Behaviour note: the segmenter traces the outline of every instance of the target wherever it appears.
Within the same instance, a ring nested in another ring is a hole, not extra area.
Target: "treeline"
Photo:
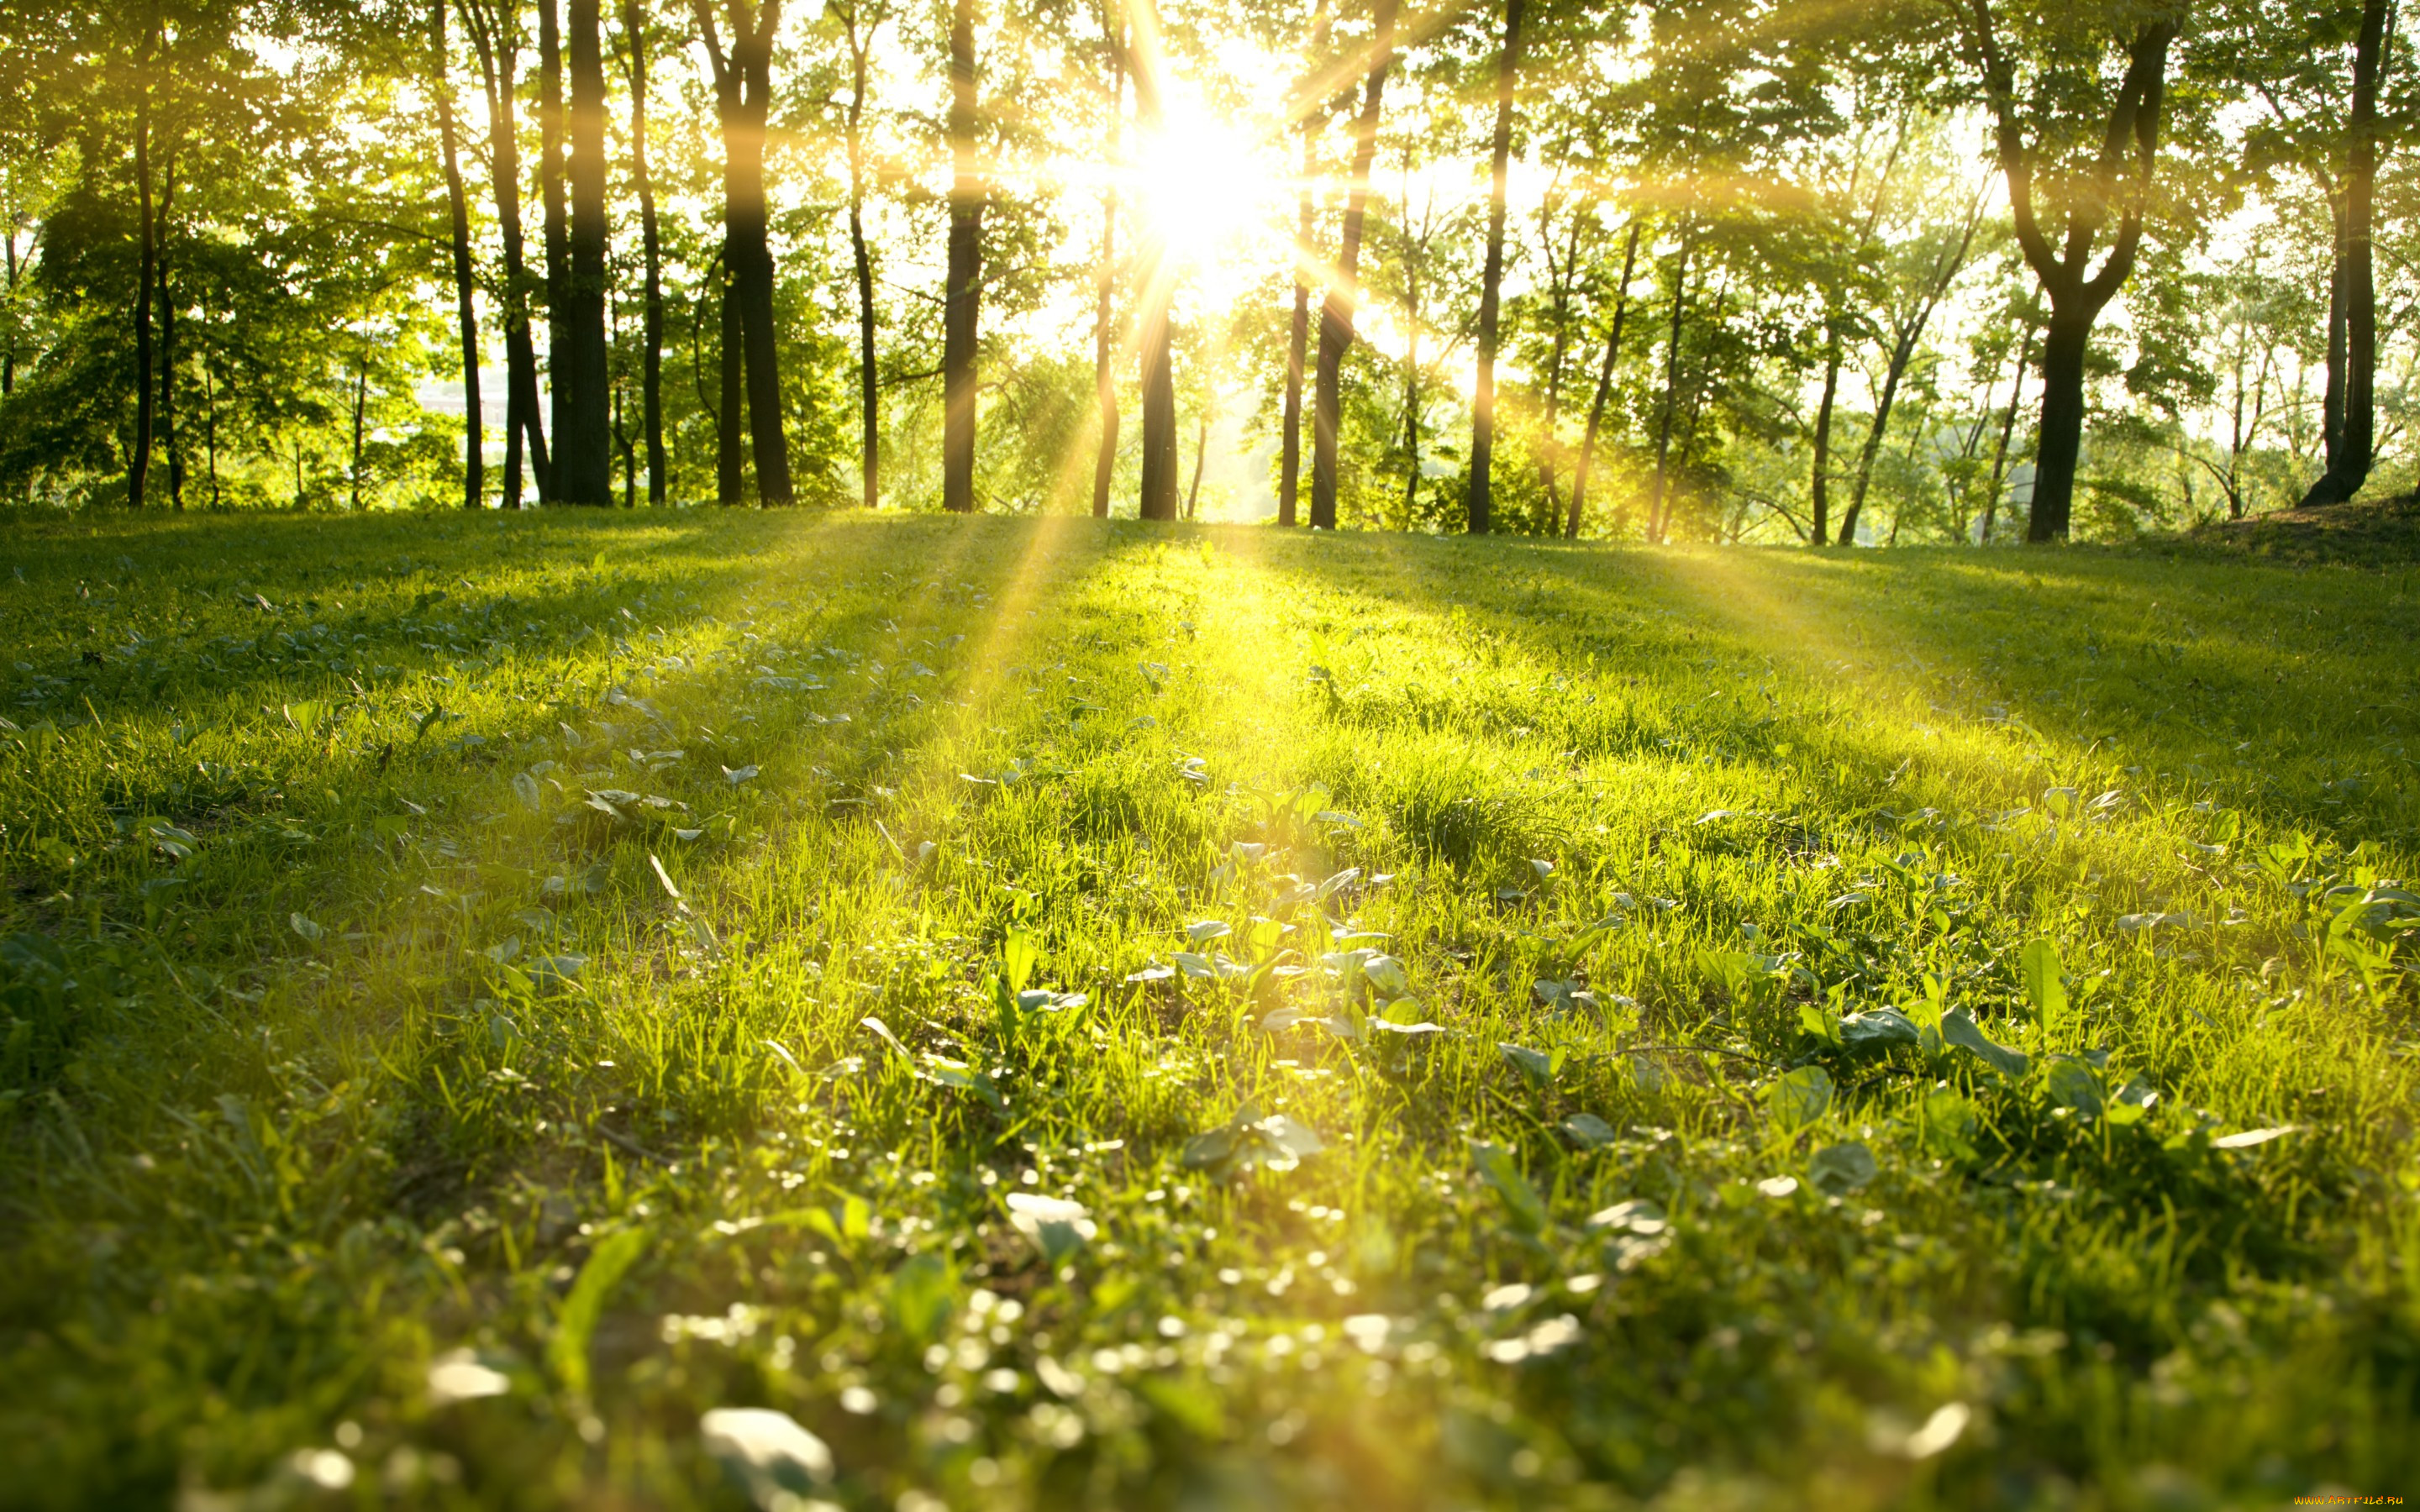
[[[0,315],[0,499],[34,505],[814,504],[1188,515],[1201,509],[1212,436],[1243,462],[1210,486],[1214,505],[1290,524],[1840,543],[2094,536],[2410,486],[2415,288],[2407,239],[2412,69],[2386,2],[2100,3],[1493,0],[1452,6],[1384,0],[830,0],[820,9],[763,0],[0,0],[0,193],[8,281]]]

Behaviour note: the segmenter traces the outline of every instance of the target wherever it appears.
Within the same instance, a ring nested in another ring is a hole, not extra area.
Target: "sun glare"
[[[1267,224],[1272,211],[1289,193],[1264,158],[1260,147],[1241,124],[1194,105],[1172,102],[1164,124],[1139,143],[1132,168],[1145,225],[1183,261],[1197,266],[1213,260]]]

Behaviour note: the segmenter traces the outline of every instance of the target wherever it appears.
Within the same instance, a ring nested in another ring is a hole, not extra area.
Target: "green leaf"
[[[1040,960],[1041,953],[1039,942],[1032,932],[1024,929],[1010,929],[1004,937],[1001,949],[1001,977],[1012,994],[1023,991]]]
[[[1826,1147],[1815,1152],[1809,1163],[1809,1180],[1816,1188],[1830,1196],[1838,1196],[1861,1188],[1870,1182],[1878,1173],[1878,1165],[1869,1149],[1862,1142],[1845,1142]]]
[[[2002,1074],[2013,1079],[2023,1078],[2029,1061],[2024,1053],[1993,1042],[1981,1033],[1969,1009],[1962,1005],[1945,1011],[1941,1019],[1940,1033],[1945,1043],[1964,1049]]]
[[[2101,1083],[2089,1066],[2075,1057],[2056,1057],[2046,1067],[2044,1085],[2054,1104],[2072,1110],[2087,1117],[2098,1118],[2103,1110],[2104,1102]]]
[[[1509,1151],[1492,1143],[1473,1140],[1469,1146],[1473,1162],[1484,1180],[1497,1192],[1516,1227],[1534,1234],[1546,1227],[1547,1214],[1544,1200],[1522,1172]]]
[[[1618,1133],[1609,1123],[1592,1113],[1579,1113],[1564,1119],[1558,1127],[1583,1148],[1593,1149],[1611,1143],[1618,1137]]]
[[[942,1257],[929,1252],[911,1257],[892,1274],[888,1288],[887,1310],[908,1338],[920,1346],[931,1343],[943,1333],[957,1306],[957,1276]]]
[[[1513,1043],[1504,1042],[1497,1047],[1502,1056],[1521,1070],[1529,1080],[1540,1086],[1550,1085],[1555,1078],[1556,1069],[1555,1059],[1546,1054]]]
[[[585,1396],[589,1383],[589,1346],[605,1304],[615,1286],[648,1247],[649,1234],[644,1228],[624,1228],[598,1240],[582,1267],[561,1307],[548,1350],[550,1363],[565,1389],[576,1396]]]
[[[1900,1045],[1914,1046],[1919,1042],[1920,1035],[1916,1024],[1895,1008],[1881,1008],[1860,1011],[1842,1020],[1839,1026],[1839,1039],[1848,1048],[1856,1051],[1880,1054]]]
[[[1820,1066],[1805,1066],[1786,1073],[1764,1090],[1763,1095],[1776,1123],[1784,1134],[1793,1134],[1821,1119],[1830,1106],[1835,1087],[1829,1074]]]
[[[2147,1116],[2161,1095],[2158,1090],[2139,1077],[2131,1079],[2108,1103],[2102,1115],[2111,1125],[2123,1126],[2138,1122]]]
[[[2025,994],[2034,1006],[2039,1022],[2047,1032],[2063,1027],[2068,1016],[2068,999],[2063,980],[2061,962],[2055,944],[2046,939],[2035,939],[2024,946],[2019,954],[2019,968]]]

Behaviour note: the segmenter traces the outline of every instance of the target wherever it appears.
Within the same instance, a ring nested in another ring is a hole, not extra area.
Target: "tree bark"
[[[1354,320],[1359,296],[1357,267],[1385,84],[1391,65],[1400,0],[1376,0],[1371,66],[1365,82],[1363,101],[1355,125],[1354,157],[1341,234],[1338,265],[1322,303],[1313,399],[1313,470],[1311,527],[1331,530],[1336,528],[1342,366],[1354,340]]]
[[[2088,193],[2068,211],[2057,249],[2038,216],[2033,192],[2034,150],[2025,145],[2017,114],[2014,74],[1994,36],[1989,0],[1971,0],[1974,43],[1982,60],[1985,91],[1993,124],[1995,153],[2008,184],[2014,235],[2051,305],[2044,347],[2044,393],[2027,539],[2035,544],[2065,539],[2069,534],[2084,409],[2085,356],[2094,321],[2128,277],[2138,252],[2158,145],[2168,53],[2177,34],[2177,23],[2164,18],[2145,23],[2126,47],[2127,69],[2119,83]],[[2113,202],[2118,206],[2118,224],[2101,271],[2088,274],[2088,261]]]
[[[2030,363],[2034,331],[2029,323],[2024,332],[2009,402],[1996,445],[1979,544],[1989,544],[1993,531],[2024,378]]]
[[[660,389],[663,332],[660,231],[647,155],[647,11],[639,0],[625,0],[624,25],[630,46],[632,172],[641,212],[644,264],[642,372],[643,431],[647,458],[649,503],[660,507],[667,501],[668,461],[663,440]]]
[[[432,0],[430,23],[436,102],[450,222],[450,249],[457,301],[465,408],[465,508],[475,510],[484,505],[484,440],[479,374],[479,338],[466,198],[458,156],[444,0]]]
[[[724,214],[723,414],[719,441],[719,493],[723,502],[738,502],[737,428],[743,389],[749,444],[761,506],[786,506],[795,501],[783,415],[774,303],[774,277],[762,159],[769,110],[771,46],[779,24],[780,0],[726,0],[732,37],[727,56],[718,37],[709,0],[691,0],[708,52],[724,148]]]
[[[1173,384],[1171,308],[1175,266],[1165,233],[1154,227],[1144,232],[1140,242],[1139,341],[1141,363],[1141,441],[1139,517],[1148,520],[1173,520],[1178,517],[1179,464],[1176,407]],[[1159,50],[1159,29],[1153,0],[1135,0],[1146,9],[1138,28],[1135,76],[1139,131],[1148,139],[1165,130],[1163,59]]]
[[[985,194],[978,162],[977,67],[973,32],[974,0],[954,0],[948,42],[951,98],[947,125],[954,163],[947,238],[944,305],[943,504],[950,513],[971,513],[975,507],[974,474],[979,392],[977,340],[982,264],[982,218]]]
[[[833,8],[843,19],[851,60],[852,97],[845,119],[849,189],[849,228],[858,305],[862,504],[869,511],[879,506],[879,389],[876,363],[876,321],[870,253],[863,226],[864,168],[863,116],[868,88],[868,65],[873,28],[860,36],[858,8],[854,4]]]
[[[1302,145],[1302,176],[1297,196],[1297,234],[1295,250],[1294,301],[1289,330],[1283,409],[1278,524],[1287,527],[1297,526],[1304,378],[1309,332],[1310,277],[1316,210],[1312,190],[1316,168],[1316,146],[1327,109],[1324,100],[1305,110],[1299,123]],[[1314,17],[1310,52],[1315,62],[1326,53],[1330,34],[1330,10],[1324,0]]]
[[[1507,179],[1521,46],[1524,0],[1506,0],[1504,35],[1497,88],[1497,109],[1491,150],[1492,172],[1488,231],[1479,316],[1470,480],[1466,503],[1468,532],[1485,535],[1491,528],[1491,473],[1495,437],[1495,372],[1499,334],[1500,291],[1503,271]]]
[[[602,507],[613,504],[612,395],[606,327],[608,216],[606,201],[605,83],[600,44],[600,0],[567,0],[570,99],[568,117],[570,224],[568,231],[568,278],[562,296],[566,364],[556,374],[557,413],[555,493],[566,503]]]
[[[2302,500],[2305,507],[2344,501],[2353,497],[2366,480],[2373,459],[2375,438],[2376,302],[2373,268],[2372,204],[2377,165],[2378,103],[2387,39],[2387,0],[2365,0],[2356,43],[2352,100],[2347,125],[2348,150],[2337,259],[2332,279],[2335,303],[2341,305],[2344,352],[2339,381],[2335,335],[2331,334],[2330,390],[2341,392],[2339,421],[2329,449],[2327,469]]]
[[[1667,381],[1659,414],[1655,470],[1646,531],[1647,539],[1653,543],[1663,538],[1672,423],[1677,396],[1679,374],[1679,353],[1686,295],[1690,244],[1685,229],[1678,251],[1668,337],[1666,371]]]
[[[155,285],[159,305],[159,404],[156,420],[160,447],[166,462],[171,507],[181,512],[184,473],[180,439],[176,423],[175,400],[176,347],[176,308],[171,287],[171,260],[168,253],[167,231],[172,219],[175,189],[175,146],[172,138],[163,162],[163,187],[155,217]]]
[[[352,408],[349,466],[349,471],[350,509],[357,514],[362,510],[365,450],[367,352],[365,348],[357,362],[355,390]]]
[[[158,37],[156,21],[144,36],[134,106],[134,163],[138,202],[138,285],[133,309],[135,361],[136,418],[128,462],[129,501],[132,508],[143,508],[150,462],[154,420],[153,301],[157,252],[150,170],[150,69]]]
[[[1104,191],[1101,249],[1096,283],[1095,334],[1095,384],[1100,433],[1096,451],[1092,504],[1094,517],[1109,517],[1121,420],[1117,392],[1113,311],[1115,282],[1115,234],[1120,199],[1114,176]],[[1110,53],[1112,74],[1109,160],[1116,162],[1122,148],[1122,116],[1126,48],[1123,20],[1112,21],[1115,0],[1104,14],[1105,39]]]
[[[1206,458],[1206,438],[1210,421],[1210,411],[1206,405],[1198,418],[1196,455],[1194,460],[1191,483],[1187,492],[1183,517],[1189,523],[1196,518],[1199,493]]]
[[[1570,305],[1588,212],[1576,208],[1572,215],[1564,255],[1559,264],[1553,256],[1549,217],[1552,202],[1541,213],[1541,241],[1546,248],[1550,282],[1549,296],[1553,328],[1544,385],[1542,421],[1543,442],[1539,458],[1540,477],[1550,523],[1559,517],[1559,463],[1562,383],[1570,342]]]
[[[558,455],[535,470],[541,501],[553,501],[564,495],[558,473],[562,468],[574,362],[570,351],[569,311],[571,280],[568,216],[564,172],[564,76],[558,0],[537,0],[540,45],[540,151],[538,174],[543,209],[543,238],[550,344],[548,361],[550,424]]]
[[[1626,239],[1624,260],[1601,370],[1592,398],[1575,473],[1565,532],[1567,538],[1577,539],[1582,526],[1596,442],[1617,369],[1631,283],[1642,227],[1634,214]]]
[[[1820,547],[1829,544],[1829,476],[1831,434],[1843,354],[1840,335],[1837,329],[1829,329],[1824,378],[1812,440],[1812,464],[1810,477],[1810,545]],[[1846,532],[1854,531],[1854,521],[1843,521]]]
[[[539,408],[535,352],[529,312],[531,280],[525,265],[516,100],[517,37],[513,17],[520,0],[503,0],[492,16],[481,0],[467,0],[464,9],[480,59],[490,124],[490,167],[503,256],[507,390],[506,445],[500,507],[517,510],[522,507],[523,443],[535,474],[543,478],[549,460],[546,434]]]

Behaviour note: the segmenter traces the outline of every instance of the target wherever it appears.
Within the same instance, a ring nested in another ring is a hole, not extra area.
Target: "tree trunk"
[[[599,32],[600,0],[567,0],[570,99],[568,182],[571,216],[568,237],[568,278],[562,301],[566,363],[556,374],[557,412],[565,418],[556,426],[555,493],[566,503],[609,507],[613,501],[612,397],[606,322],[607,285],[607,229],[604,76]]]
[[[154,419],[153,301],[157,251],[150,173],[149,66],[157,32],[147,34],[144,43],[144,66],[138,72],[134,111],[134,164],[138,200],[138,286],[133,307],[136,416],[129,460],[129,502],[132,508],[142,509],[149,469]]]
[[[1565,532],[1567,538],[1576,539],[1580,533],[1597,439],[1618,365],[1629,288],[1633,277],[1641,227],[1634,214],[1626,239],[1624,259],[1614,313],[1575,472]]]
[[[176,181],[173,140],[163,162],[163,189],[156,213],[154,282],[159,304],[159,406],[156,420],[160,446],[167,466],[171,507],[181,512],[184,474],[180,440],[175,419],[176,312],[172,292],[167,241]]]
[[[1838,331],[1827,331],[1828,339],[1824,378],[1812,440],[1810,544],[1819,548],[1829,544],[1829,477],[1831,435],[1843,352]],[[1844,528],[1853,529],[1853,522],[1844,522]]]
[[[729,232],[726,224],[726,244],[722,252],[718,353],[719,369],[717,450],[718,504],[735,507],[744,502],[746,466],[746,399],[741,303],[729,265]]]
[[[1120,427],[1113,326],[1115,278],[1115,234],[1119,206],[1116,179],[1112,177],[1104,191],[1101,249],[1096,283],[1095,334],[1095,385],[1100,431],[1095,458],[1092,508],[1094,517],[1109,517]],[[1117,162],[1122,149],[1122,116],[1125,64],[1125,39],[1123,23],[1113,24],[1105,9],[1105,36],[1111,54],[1112,71],[1109,160]]]
[[[569,308],[571,277],[568,220],[564,172],[564,72],[557,0],[537,0],[540,39],[540,152],[538,173],[544,216],[543,236],[550,342],[548,366],[549,427],[554,437],[557,455],[535,469],[541,501],[552,501],[564,496],[559,471],[563,468],[570,389],[575,366],[570,350]]]
[[[876,509],[879,501],[879,389],[876,363],[876,322],[870,254],[863,224],[864,155],[862,121],[868,88],[868,56],[873,36],[859,36],[857,8],[841,8],[851,57],[852,96],[846,118],[846,143],[849,176],[849,230],[858,304],[862,503],[867,510]]]
[[[449,207],[451,256],[457,300],[465,407],[465,508],[476,510],[484,504],[484,441],[479,375],[479,340],[467,206],[458,161],[453,106],[444,0],[432,0],[430,20],[437,116]]]
[[[977,348],[985,192],[977,158],[977,82],[972,0],[953,0],[949,44],[950,104],[947,128],[954,162],[947,238],[944,310],[943,504],[950,513],[971,513],[975,507],[974,477],[979,385]]]
[[[2348,185],[2339,180],[2336,193],[2331,195],[2332,241],[2322,401],[2323,479],[2335,474],[2342,454],[2348,356],[2347,242]]]
[[[1376,0],[1371,66],[1365,82],[1363,102],[1355,125],[1354,157],[1341,234],[1338,266],[1322,303],[1313,399],[1313,470],[1311,527],[1332,530],[1336,528],[1342,365],[1354,341],[1354,319],[1359,295],[1357,266],[1385,84],[1391,63],[1400,0]]]
[[[2339,385],[2334,332],[2331,337],[2330,390],[2342,392],[2339,426],[2329,450],[2327,470],[2304,498],[2304,506],[2341,502],[2353,497],[2367,479],[2375,446],[2376,301],[2373,270],[2372,204],[2377,165],[2378,103],[2386,49],[2387,0],[2365,0],[2356,43],[2352,102],[2347,124],[2348,160],[2342,186],[2343,204],[2339,253],[2332,283],[2342,310],[2344,358]]]
[[[1404,411],[1407,461],[1404,494],[1404,527],[1409,530],[1418,517],[1418,492],[1421,468],[1420,442],[1420,362],[1419,338],[1422,292],[1419,277],[1421,258],[1406,224],[1404,239],[1405,316],[1406,335]],[[1408,224],[1408,153],[1404,217]]]
[[[1539,461],[1541,484],[1551,523],[1559,517],[1559,461],[1562,379],[1569,348],[1570,304],[1587,214],[1576,209],[1572,216],[1565,255],[1559,267],[1553,259],[1549,241],[1550,300],[1553,326],[1544,386],[1542,422],[1543,442]],[[1542,211],[1541,237],[1544,242],[1550,224]]]
[[[1988,545],[1993,531],[2010,443],[2024,379],[2031,361],[2033,331],[2029,323],[2024,332],[2007,409],[1997,440],[1978,543]]]
[[[1659,415],[1655,468],[1646,534],[1651,542],[1660,541],[1663,535],[1672,423],[1678,389],[1679,351],[1684,311],[1690,246],[1685,230],[1678,252],[1668,338],[1666,386]]]
[[[1477,343],[1477,376],[1473,405],[1473,432],[1467,507],[1467,531],[1474,534],[1486,534],[1491,527],[1491,473],[1495,437],[1495,370],[1499,334],[1500,291],[1503,271],[1507,179],[1522,38],[1524,0],[1506,0],[1504,35],[1497,89],[1497,108],[1491,151],[1492,172],[1487,245],[1482,278]]]
[[[1196,454],[1191,483],[1187,492],[1183,517],[1189,523],[1196,518],[1199,493],[1206,457],[1206,438],[1210,421],[1210,411],[1206,404],[1198,419]]]
[[[2069,533],[2085,407],[2084,381],[2091,322],[2055,312],[2045,332],[2042,361],[2043,389],[2034,479],[2028,514],[2027,541],[2038,544],[2065,538]]]
[[[13,204],[0,208],[0,215],[5,215],[6,224],[0,224],[0,233],[5,233],[6,254],[7,298],[11,312],[4,347],[0,349],[0,397],[12,396],[16,360],[16,334],[14,309],[20,277],[20,265],[15,237],[16,226]]]
[[[636,0],[625,0],[624,25],[630,46],[632,172],[640,207],[644,262],[642,378],[643,430],[647,457],[649,504],[660,507],[667,501],[668,460],[663,440],[660,388],[663,331],[660,232],[647,156],[647,10]]]
[[[492,16],[481,0],[467,0],[464,12],[479,54],[490,123],[490,165],[503,256],[507,390],[506,449],[500,505],[516,511],[522,506],[523,446],[537,475],[543,477],[550,459],[538,401],[534,344],[530,322],[530,279],[525,264],[520,194],[519,133],[515,116],[517,45],[512,18],[520,0],[505,0]]]
[[[357,363],[355,391],[352,407],[350,461],[349,471],[350,509],[358,514],[363,506],[363,491],[365,417],[367,353],[365,349]]]
[[[728,55],[723,51],[709,0],[692,0],[692,8],[708,56],[723,145],[724,212],[721,410],[718,430],[718,498],[726,504],[740,501],[739,422],[743,399],[760,505],[784,507],[794,501],[783,411],[774,305],[774,269],[770,249],[762,162],[769,108],[772,43],[780,20],[780,0],[759,0],[752,9],[747,0],[727,0],[732,35]]]
[[[1178,517],[1179,465],[1176,406],[1173,386],[1171,306],[1176,267],[1164,232],[1147,230],[1140,240],[1139,341],[1141,362],[1141,442],[1139,517],[1147,520],[1173,520]],[[1138,28],[1135,77],[1139,131],[1148,138],[1164,130],[1164,60],[1159,51],[1158,23],[1151,0],[1136,0],[1147,9]]]

